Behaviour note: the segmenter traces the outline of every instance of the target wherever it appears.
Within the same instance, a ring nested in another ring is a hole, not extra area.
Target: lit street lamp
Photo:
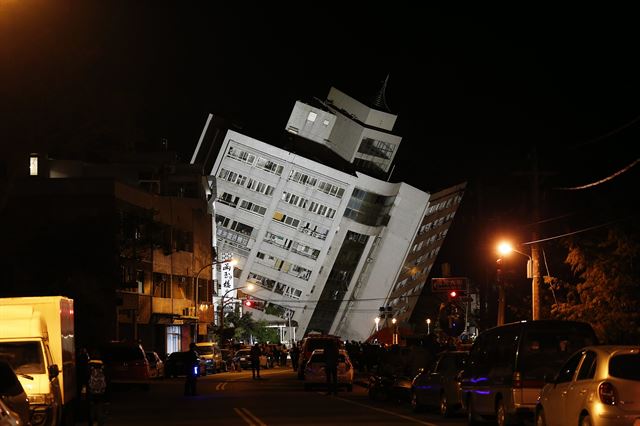
[[[431,319],[429,318],[426,319],[427,327],[427,334],[430,334],[430,327]]]
[[[224,293],[221,298],[220,307],[221,305],[220,312],[220,330],[224,330],[224,316],[225,298],[230,292],[246,288],[251,291],[255,288],[254,284],[251,283],[240,287],[236,287],[229,290]]]
[[[395,318],[392,319],[393,329],[393,333],[392,344],[398,344],[398,340],[397,325],[397,319]]]
[[[539,273],[537,251],[534,251],[532,246],[532,253],[533,257],[527,254],[517,250],[509,242],[501,242],[498,246],[498,252],[503,255],[507,255],[513,252],[520,254],[528,258],[527,265],[527,278],[532,278],[532,319],[536,320],[540,318],[539,282],[540,278]]]
[[[376,332],[380,331],[379,330],[379,327],[380,317],[375,317],[374,320],[376,327]]]

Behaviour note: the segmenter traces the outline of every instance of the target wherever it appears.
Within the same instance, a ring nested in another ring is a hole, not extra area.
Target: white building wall
[[[349,340],[364,340],[369,337],[375,326],[374,319],[379,314],[379,307],[384,305],[397,279],[426,210],[430,195],[407,184],[394,184],[397,195],[392,209],[390,213],[390,222],[382,229],[376,250],[371,254],[372,258],[370,269],[367,273],[367,278],[360,285],[353,297],[358,301],[350,305],[343,304],[343,309],[337,317],[333,327],[334,332]],[[380,192],[382,188],[381,182],[364,175],[358,174],[361,179],[358,186],[366,180],[368,184],[375,185]],[[361,263],[366,261],[367,256],[363,256]],[[359,278],[355,276],[354,281]]]
[[[294,107],[288,120],[286,130],[290,132],[301,136],[308,139],[322,144],[326,144],[334,126],[336,119],[335,115],[321,109],[306,104],[296,100]]]
[[[332,87],[327,97],[327,101],[331,103],[336,107],[347,111],[355,117],[359,121],[369,126],[373,126],[388,131],[392,131],[396,121],[397,115],[373,109],[365,105],[337,89]]]

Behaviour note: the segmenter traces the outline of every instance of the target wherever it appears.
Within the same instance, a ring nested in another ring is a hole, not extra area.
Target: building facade
[[[347,340],[366,340],[375,329],[374,319],[383,306],[399,321],[408,321],[461,200],[465,185],[461,184],[435,194],[425,192],[405,183],[392,183],[380,178],[389,175],[401,138],[391,133],[396,116],[366,105],[332,88],[327,99],[313,106],[297,101],[286,127],[295,148],[284,149],[258,140],[231,129],[219,137],[219,148],[209,174],[216,179],[215,206],[215,229],[217,252],[237,259],[236,282],[256,304],[250,310],[256,318],[284,324],[287,339],[299,338],[309,331],[336,334]],[[352,167],[300,153],[303,144],[323,146]],[[206,164],[201,152],[212,152],[205,138],[201,138],[193,157]],[[246,290],[247,282],[256,285],[253,291]],[[205,127],[203,135],[212,133]]]

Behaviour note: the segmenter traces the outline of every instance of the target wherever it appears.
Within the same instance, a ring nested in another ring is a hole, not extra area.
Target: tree
[[[640,247],[638,227],[636,223],[627,223],[571,239],[567,243],[569,253],[564,261],[570,266],[575,278],[575,283],[553,282],[558,289],[564,290],[563,300],[553,305],[552,315],[557,318],[587,321],[592,325],[602,343],[624,344],[629,343],[637,344],[640,340]]]

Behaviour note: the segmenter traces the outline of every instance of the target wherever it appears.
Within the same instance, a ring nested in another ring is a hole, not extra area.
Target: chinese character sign
[[[221,263],[221,281],[220,279],[221,287],[221,296],[228,292],[234,288],[233,278],[233,265],[231,261]],[[236,296],[235,292],[230,292],[227,297],[235,298]]]

